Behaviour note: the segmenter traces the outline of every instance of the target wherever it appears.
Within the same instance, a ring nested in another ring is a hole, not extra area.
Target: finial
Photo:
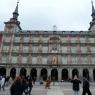
[[[18,4],[20,0],[18,0],[17,4]]]
[[[93,1],[91,0],[92,5],[93,3]]]
[[[13,13],[13,19],[17,20],[19,14],[18,11],[18,4],[20,0],[18,0],[17,3],[15,10]]]

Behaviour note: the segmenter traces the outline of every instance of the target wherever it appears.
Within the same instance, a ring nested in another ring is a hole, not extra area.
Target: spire
[[[18,18],[18,14],[19,16],[18,12],[18,8],[19,0],[18,0],[17,5],[14,12],[13,13],[13,19],[17,20]]]
[[[92,12],[91,17],[92,15],[92,22],[91,20],[89,30],[94,31],[95,31],[95,30],[92,29],[95,29],[94,26],[95,28],[95,11],[93,1],[91,0],[92,8]]]
[[[9,25],[13,25],[12,29],[14,27],[15,30],[12,31],[15,31],[22,30],[20,26],[20,21],[18,21],[18,14],[19,16],[18,12],[18,8],[19,0],[18,0],[15,10],[13,13],[13,17],[12,18],[11,17],[9,21],[5,22],[5,26],[7,28],[6,26]]]
[[[92,15],[92,20],[95,20],[95,11],[93,3],[93,1],[91,1],[92,5],[92,12],[91,17]]]
[[[95,11],[93,3],[93,1],[91,0],[92,8],[92,13]]]

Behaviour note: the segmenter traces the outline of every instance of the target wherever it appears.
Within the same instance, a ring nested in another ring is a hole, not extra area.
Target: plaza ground
[[[61,82],[59,83],[55,83],[54,86],[52,82],[51,85],[50,89],[45,89],[45,85],[40,85],[39,83],[35,83],[35,85],[34,85],[32,90],[31,95],[73,95],[72,86],[72,84],[70,83],[64,83],[66,82],[62,83]],[[0,91],[0,95],[10,95],[10,86],[6,86],[8,87],[5,87],[5,91],[0,90],[2,91]],[[95,83],[91,83],[90,89],[92,94],[93,95],[95,95]],[[82,92],[82,83],[80,86],[80,95],[83,95],[81,94]]]

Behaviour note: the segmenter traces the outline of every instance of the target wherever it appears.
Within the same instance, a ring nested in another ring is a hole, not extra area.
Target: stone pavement
[[[55,83],[55,85],[51,84],[50,89],[45,89],[45,86],[44,85],[40,85],[36,83],[33,87],[31,94],[32,95],[73,95],[72,86],[72,84],[70,83]],[[10,87],[9,86],[5,88],[5,91],[0,90],[2,91],[0,91],[0,95],[10,95],[10,89],[9,91]],[[95,83],[91,83],[91,87],[90,88],[92,95],[95,95]],[[82,85],[80,85],[80,95],[82,95]],[[24,93],[23,95],[25,95]]]
[[[61,91],[63,90],[58,87],[56,90],[56,88],[50,89],[49,88],[46,95],[64,95],[63,91]]]

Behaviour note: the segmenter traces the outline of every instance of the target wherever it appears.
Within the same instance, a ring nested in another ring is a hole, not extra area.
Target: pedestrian
[[[46,82],[45,88],[48,89],[46,88],[50,89],[51,80],[48,78],[46,81]]]
[[[85,94],[92,95],[90,89],[89,90],[90,86],[89,81],[85,76],[83,79],[83,90],[82,95],[87,95]]]
[[[2,76],[0,76],[0,91],[1,89],[1,84]]]
[[[32,80],[33,82],[33,84],[35,84],[36,78],[36,76],[34,76]]]
[[[29,91],[29,95],[30,95],[33,85],[31,76],[30,78],[29,76],[28,83]]]
[[[23,87],[21,81],[21,77],[20,76],[16,77],[16,78],[10,88],[10,91],[11,95],[22,95],[23,93]]]
[[[5,88],[5,76],[2,76],[1,83],[1,90],[2,88],[4,92]]]
[[[73,83],[73,87],[74,95],[79,95],[79,91],[80,89],[79,85],[81,82],[76,75],[75,75],[73,80],[70,81]]]

